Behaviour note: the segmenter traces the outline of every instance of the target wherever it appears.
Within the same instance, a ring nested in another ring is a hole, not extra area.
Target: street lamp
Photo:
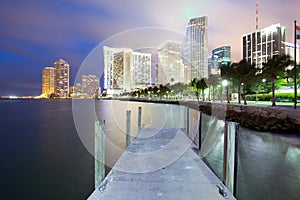
[[[222,81],[222,85],[225,87],[229,86],[228,85],[228,81],[226,79]]]
[[[226,79],[222,81],[222,86],[226,87],[226,93],[227,103],[231,103],[229,101],[229,96],[228,92],[229,94],[228,87],[228,79],[227,81]]]

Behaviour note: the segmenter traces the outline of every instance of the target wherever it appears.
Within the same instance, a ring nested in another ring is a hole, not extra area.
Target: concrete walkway
[[[169,200],[220,200],[225,199],[217,186],[222,183],[193,150],[193,146],[190,139],[179,129],[158,129],[146,128],[139,131],[138,135],[124,153],[102,183],[92,194],[88,199],[93,200],[99,199],[104,200],[154,200],[158,199]],[[225,188],[224,190],[227,195],[227,199],[235,199]]]

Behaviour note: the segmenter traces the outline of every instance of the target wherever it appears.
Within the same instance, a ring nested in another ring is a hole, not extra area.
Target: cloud
[[[3,0],[0,6],[0,51],[10,55],[15,56],[21,59],[12,61],[8,59],[0,61],[0,68],[8,68],[9,73],[14,73],[15,70],[22,69],[24,65],[29,68],[37,70],[33,67],[51,65],[55,60],[62,57],[69,61],[76,70],[80,65],[86,55],[99,43],[111,36],[130,29],[146,27],[159,27],[185,34],[187,23],[190,18],[204,15],[208,15],[209,43],[209,50],[225,45],[231,45],[233,61],[238,61],[242,58],[241,45],[242,35],[247,32],[255,30],[255,0],[217,0],[213,1],[201,0],[154,0],[150,1],[128,0],[124,1],[114,0],[58,0],[50,1],[28,0]],[[298,12],[298,0],[265,0],[260,2],[259,11],[260,15],[259,22],[261,27],[276,23],[281,23],[287,27],[287,41],[292,41],[293,33],[293,20],[298,18],[300,23],[300,12]],[[26,78],[20,74],[16,78]],[[34,78],[27,76],[28,81]],[[37,72],[31,76],[39,76]],[[1,74],[0,76],[8,76]]]

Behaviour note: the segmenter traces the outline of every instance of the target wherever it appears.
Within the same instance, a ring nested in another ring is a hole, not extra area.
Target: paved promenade
[[[123,154],[116,164],[101,184],[92,194],[88,199],[93,200],[155,200],[159,199],[168,200],[211,200],[236,199],[224,188],[226,198],[220,193],[224,193],[219,189],[221,182],[211,171],[194,151],[190,139],[179,129],[162,129],[144,128],[139,131],[138,135]]]

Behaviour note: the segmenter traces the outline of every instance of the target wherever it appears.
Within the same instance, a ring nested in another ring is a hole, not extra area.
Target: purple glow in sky
[[[235,62],[242,59],[242,48],[241,44],[242,34],[255,30],[255,0],[215,0],[211,1],[203,0],[154,0],[150,1],[140,0],[55,0],[51,1],[45,0],[2,0],[0,8],[0,95],[35,95],[41,93],[41,69],[46,66],[52,66],[55,61],[62,57],[71,64],[71,84],[81,63],[91,50],[102,41],[115,34],[130,29],[148,27],[159,27],[173,30],[184,34],[189,18],[208,15],[209,42],[209,51],[220,46],[227,45],[232,46],[232,58]],[[286,41],[293,42],[293,23],[296,18],[300,23],[299,0],[260,0],[259,9],[259,27],[280,23],[286,26]]]

